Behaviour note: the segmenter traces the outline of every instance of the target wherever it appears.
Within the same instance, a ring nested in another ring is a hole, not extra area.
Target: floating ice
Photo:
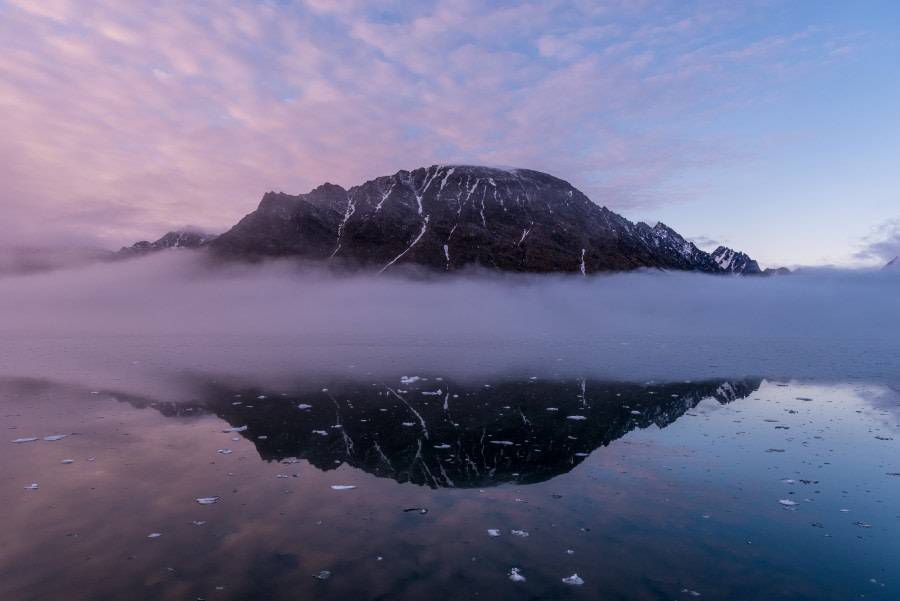
[[[794,484],[797,482],[793,479],[786,478],[781,480],[783,483],[790,484]]]
[[[68,459],[64,459],[59,463],[67,465],[75,463],[73,459],[66,458]]]
[[[573,454],[578,457],[586,457],[590,454],[582,452],[578,452],[578,453]]]
[[[402,376],[400,379],[401,384],[407,385],[415,382],[420,380],[422,379],[418,376]]]
[[[162,534],[158,532],[154,532],[149,534],[148,534],[147,538],[157,538],[162,536]]]
[[[206,524],[206,521],[200,520],[194,520],[189,523],[192,525],[201,526]]]
[[[579,586],[584,584],[584,581],[576,573],[568,577],[562,578],[562,582],[570,585]]]
[[[871,524],[859,521],[854,521],[853,524],[859,527],[864,528],[871,528]]]
[[[196,501],[197,503],[203,505],[209,505],[217,503],[220,497],[218,496],[213,496],[215,497],[197,498]]]
[[[510,446],[514,444],[514,443],[510,441],[500,440],[490,440],[489,442],[492,444],[502,445],[506,446]]]
[[[245,426],[237,427],[233,427],[225,429],[221,432],[226,433],[234,433],[246,431],[249,428],[246,424]]]
[[[544,409],[547,411],[558,411],[559,409],[555,407],[548,407]]]
[[[331,577],[331,572],[327,570],[324,570],[317,573],[313,574],[313,577],[319,580],[325,580]]]
[[[33,442],[38,440],[38,438],[36,437],[27,437],[25,438],[19,438],[11,441],[12,443],[16,443],[16,444],[20,443]]]
[[[487,532],[488,536],[492,538],[496,537],[500,537],[501,533],[499,529],[488,529]]]
[[[699,592],[685,588],[681,590],[681,592],[695,597],[702,596]]]
[[[520,568],[513,567],[508,575],[510,580],[517,582],[522,582],[526,581],[526,578],[520,574]]]
[[[217,450],[218,455],[219,454],[228,455],[233,453],[233,451],[229,449],[221,449]]]
[[[797,505],[799,504],[795,502],[787,499],[781,499],[777,502],[782,505],[788,507],[792,507]]]
[[[357,488],[357,486],[353,485],[333,485],[332,484],[331,489],[336,490],[349,490]]]
[[[437,449],[447,449],[451,448],[451,445],[447,444],[442,444],[438,445],[435,445],[434,448]]]
[[[302,403],[298,405],[298,408],[302,410],[307,410],[312,408],[312,405],[304,403]]]
[[[588,419],[584,416],[578,415],[570,415],[572,416],[567,416],[567,419],[574,420],[584,420]]]
[[[519,530],[510,530],[511,534],[516,536],[523,537],[528,537],[530,536],[528,532],[527,531]]]
[[[317,434],[324,436],[328,436],[328,432],[323,430],[313,430],[312,433]]]
[[[39,489],[39,487],[38,483],[32,483],[31,485],[24,487],[27,490],[35,490]]]
[[[416,426],[415,425],[415,423],[411,422],[402,422],[402,425],[408,427]]]
[[[633,410],[629,413],[632,415],[641,415],[641,412],[636,410]]]
[[[44,437],[43,440],[46,441],[57,441],[62,439],[66,437],[66,435],[58,434],[57,435],[53,435]]]

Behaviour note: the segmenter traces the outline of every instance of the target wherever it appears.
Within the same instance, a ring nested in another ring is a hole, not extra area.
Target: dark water
[[[176,392],[151,396],[48,379],[0,379],[0,412],[6,439],[0,445],[4,525],[0,553],[0,599],[600,599],[851,599],[896,599],[900,588],[900,393],[883,384],[753,379],[665,382],[623,382],[515,377],[460,383],[433,373],[411,381],[397,375],[315,380],[306,377],[274,387],[190,375],[170,384]],[[196,499],[218,497],[215,503],[201,506]],[[562,582],[576,573],[583,585]]]

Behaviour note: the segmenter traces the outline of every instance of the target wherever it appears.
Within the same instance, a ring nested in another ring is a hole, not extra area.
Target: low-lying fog
[[[480,374],[513,370],[633,378],[732,375],[897,378],[900,362],[900,274],[887,270],[864,272],[814,270],[783,277],[758,278],[651,272],[589,277],[479,274],[466,277],[337,276],[300,270],[288,262],[214,267],[192,252],[166,252],[143,258],[33,275],[0,278],[0,373],[20,373],[51,369],[98,369],[100,363],[159,364],[166,367],[229,372],[258,370],[439,369]]]

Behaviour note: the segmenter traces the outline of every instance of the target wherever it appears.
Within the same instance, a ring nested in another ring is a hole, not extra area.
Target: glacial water
[[[124,379],[59,377],[4,377],[0,382],[3,531],[0,549],[0,598],[8,600],[361,599],[896,599],[900,586],[900,392],[888,382],[757,377],[618,381],[541,373],[463,379],[440,371],[351,373],[316,377],[304,373],[271,381],[184,372],[164,376],[136,361],[129,369],[167,382],[165,391],[142,393]]]

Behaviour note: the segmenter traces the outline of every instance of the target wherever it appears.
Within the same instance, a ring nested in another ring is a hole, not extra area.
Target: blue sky
[[[662,221],[708,250],[721,243],[750,254],[764,266],[801,265],[877,266],[900,252],[900,3],[892,1],[830,2],[607,2],[345,1],[140,3],[0,0],[0,100],[6,133],[0,140],[1,202],[5,243],[30,244],[51,240],[116,248],[188,224],[222,231],[253,209],[267,189],[301,194],[327,180],[348,187],[378,176],[441,162],[512,165],[543,170],[569,181],[597,202],[633,220]]]

